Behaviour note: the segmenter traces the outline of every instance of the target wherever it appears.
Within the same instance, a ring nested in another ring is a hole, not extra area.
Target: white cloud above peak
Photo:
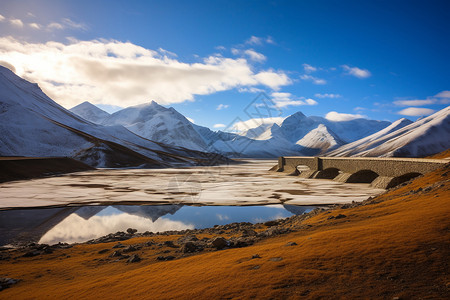
[[[275,92],[271,94],[272,99],[277,107],[281,108],[289,106],[294,106],[313,105],[317,105],[318,103],[314,99],[301,97],[299,98],[296,97],[290,93],[284,92]]]
[[[327,113],[325,117],[327,119],[331,121],[335,121],[339,122],[344,121],[348,121],[361,118],[366,118],[368,117],[360,114],[355,114],[339,113],[335,111],[330,111],[332,112]]]
[[[394,104],[398,106],[417,106],[428,105],[436,103],[436,100],[434,99],[427,99],[423,100],[400,100],[394,101]]]
[[[409,107],[398,112],[399,115],[414,116],[426,116],[430,115],[435,112],[435,110],[426,108],[413,107]]]
[[[40,43],[29,43],[10,37],[0,37],[0,60],[8,63],[14,66],[18,75],[37,83],[52,98],[68,108],[88,99],[93,103],[115,105],[124,107],[144,103],[150,98],[164,104],[177,103],[193,100],[195,95],[206,95],[237,88],[265,86],[277,91],[280,87],[293,83],[284,71],[269,69],[256,71],[247,60],[240,58],[228,58],[220,56],[210,56],[197,63],[186,63],[171,56],[127,42],[111,40],[97,40],[85,41],[71,40],[66,44],[56,42]]]
[[[347,75],[351,75],[361,79],[370,77],[371,76],[371,72],[369,70],[365,69],[361,69],[357,67],[351,67],[347,65],[343,65],[342,67],[346,73]]]

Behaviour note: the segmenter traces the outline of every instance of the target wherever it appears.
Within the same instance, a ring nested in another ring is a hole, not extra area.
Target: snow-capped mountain
[[[101,109],[87,101],[84,102],[70,109],[70,111],[87,120],[97,124],[101,124],[104,120],[110,116],[110,114]]]
[[[95,167],[118,167],[146,165],[151,166],[168,166],[172,163],[195,163],[207,157],[206,153],[166,145],[143,138],[131,132],[122,126],[105,126],[94,124],[76,115],[62,107],[45,95],[39,87],[19,77],[7,68],[0,66],[0,156],[66,156],[75,158]]]
[[[332,156],[370,156],[374,157],[378,156],[387,157],[391,156],[404,157],[422,157],[441,152],[450,148],[450,106],[427,117],[420,119],[413,123],[406,119],[401,119],[395,122],[383,130],[365,138],[343,146],[326,154]]]
[[[103,120],[102,124],[110,126],[113,125],[121,125],[133,132],[145,138],[167,144],[182,147],[189,149],[198,150],[202,151],[206,149],[206,145],[201,137],[193,127],[191,122],[173,108],[166,108],[153,101],[150,103],[129,107],[119,111],[109,116]]]
[[[318,127],[312,130],[306,134],[303,138],[296,142],[299,151],[308,155],[316,155],[323,154],[324,151],[337,148],[338,147],[345,144],[341,139],[324,125],[320,124]]]
[[[192,123],[174,109],[164,107],[153,101],[150,103],[126,108],[109,116],[103,121],[103,125],[121,125],[139,135],[149,139],[164,143],[202,151],[214,152],[233,157],[246,157],[271,158],[286,155],[318,155],[347,143],[374,133],[390,125],[390,122],[361,119],[342,122],[331,121],[321,117],[307,117],[303,113],[298,112],[286,118],[277,118],[245,121],[234,129],[241,130],[237,133],[213,131],[208,128],[201,126]],[[84,111],[85,115],[96,115],[94,108],[92,113]],[[86,106],[89,110],[93,105]]]

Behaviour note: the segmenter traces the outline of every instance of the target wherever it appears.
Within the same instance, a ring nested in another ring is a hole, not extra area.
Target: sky
[[[124,107],[155,101],[167,107],[171,106],[197,124],[220,130],[229,130],[233,124],[253,118],[267,117],[282,118],[299,111],[308,116],[313,115],[339,121],[361,118],[393,121],[405,117],[414,121],[450,105],[450,1],[323,1],[170,1],[85,1],[1,0],[0,5],[0,65],[7,66],[23,78],[36,83],[54,100],[68,109],[86,100],[112,113]]]

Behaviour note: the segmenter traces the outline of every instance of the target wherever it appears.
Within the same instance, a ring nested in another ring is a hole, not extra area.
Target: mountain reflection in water
[[[294,214],[302,214],[315,208],[311,206],[278,205],[256,206],[187,206],[179,205],[130,205],[94,206],[29,209],[10,210],[0,211],[0,246],[7,245],[23,245],[31,242],[53,244],[60,242],[72,243],[77,242],[82,242],[100,237],[113,232],[124,231],[128,228],[134,228],[141,232],[149,231],[154,232],[200,228],[204,228],[236,222],[248,222],[255,223],[288,217]]]

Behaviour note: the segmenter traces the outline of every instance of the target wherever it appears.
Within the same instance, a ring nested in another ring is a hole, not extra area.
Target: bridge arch
[[[379,174],[371,170],[365,169],[366,170],[361,170],[356,172],[349,176],[347,180],[345,181],[348,183],[370,183],[374,180],[379,176]]]
[[[333,179],[337,177],[341,173],[340,169],[331,167],[320,171],[314,176],[314,178],[319,179]]]
[[[396,186],[400,184],[408,181],[416,177],[423,175],[423,174],[416,172],[411,172],[409,173],[403,174],[403,175],[392,178],[388,184],[387,183],[386,189],[388,189]]]

